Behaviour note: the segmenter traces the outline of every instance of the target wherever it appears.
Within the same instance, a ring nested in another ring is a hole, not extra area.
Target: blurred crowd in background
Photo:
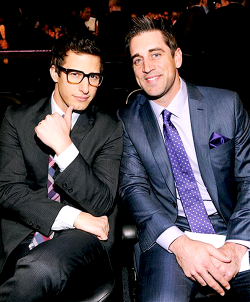
[[[156,19],[161,19],[171,26],[183,54],[183,65],[181,69],[181,75],[186,79],[196,84],[204,84],[234,90],[239,93],[246,107],[250,111],[250,102],[248,98],[248,77],[244,75],[249,71],[249,54],[248,56],[250,26],[249,9],[249,0],[154,0],[153,3],[147,4],[142,0],[87,0],[79,2],[66,0],[62,3],[51,0],[50,3],[38,3],[30,0],[16,1],[0,5],[0,47],[5,44],[5,50],[50,50],[54,40],[67,33],[81,32],[95,39],[106,56],[112,58],[125,55],[124,36],[130,26],[131,18],[143,15]],[[9,60],[4,58],[3,62],[10,65]]]
[[[186,0],[170,0],[160,1],[145,5],[144,1],[134,0],[118,0],[114,1],[104,0],[90,0],[78,2],[66,1],[59,4],[53,0],[46,4],[27,0],[25,1],[12,1],[9,3],[1,4],[0,11],[0,25],[4,23],[9,48],[14,49],[49,49],[52,43],[51,39],[57,38],[72,30],[85,29],[84,24],[88,27],[92,34],[97,37],[102,35],[105,36],[112,35],[112,29],[116,32],[120,31],[123,35],[123,29],[129,21],[130,18],[139,15],[145,15],[155,19],[162,18],[168,20],[170,25],[174,25],[179,18],[181,14],[193,6],[195,2],[200,2],[205,12],[211,13],[220,5],[224,6],[228,1],[223,0],[219,1],[211,0],[192,1]],[[115,11],[121,10],[122,14],[121,20],[115,17],[109,27],[105,26],[106,19],[113,12],[112,3],[114,3]],[[242,5],[248,9],[248,0],[242,0]]]

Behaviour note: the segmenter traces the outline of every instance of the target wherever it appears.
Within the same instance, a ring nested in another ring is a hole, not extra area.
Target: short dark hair
[[[56,40],[52,48],[52,50],[51,67],[53,64],[56,68],[57,73],[60,74],[60,72],[57,68],[57,66],[62,66],[64,63],[69,51],[71,51],[77,54],[88,54],[100,57],[101,63],[101,74],[103,70],[102,56],[101,55],[100,49],[96,46],[95,41],[88,38],[80,34],[75,34],[77,35],[65,35]]]
[[[178,47],[176,40],[172,32],[171,28],[164,18],[157,19],[153,19],[148,17],[144,17],[140,17],[132,18],[132,24],[131,28],[127,34],[125,38],[125,45],[127,50],[129,50],[129,48],[132,38],[143,33],[153,31],[159,31],[161,32],[166,43],[170,49],[172,57],[173,55],[174,57],[175,52]]]

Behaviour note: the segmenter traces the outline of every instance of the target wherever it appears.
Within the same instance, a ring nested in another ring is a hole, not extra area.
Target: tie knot
[[[163,117],[164,122],[169,122],[170,120],[171,112],[169,112],[169,111],[165,109],[162,111]]]

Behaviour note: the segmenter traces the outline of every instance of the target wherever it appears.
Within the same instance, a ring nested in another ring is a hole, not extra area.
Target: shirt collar
[[[179,90],[177,94],[171,102],[167,107],[167,108],[164,107],[155,103],[154,101],[150,101],[150,104],[153,110],[157,117],[158,119],[160,115],[161,116],[163,110],[166,109],[174,115],[179,118],[180,118],[186,105],[187,105],[188,100],[187,87],[185,82],[180,78],[180,81],[181,85]]]
[[[59,113],[61,116],[65,114],[64,113],[61,109],[57,104],[55,101],[54,97],[54,93],[53,91],[51,98],[51,102],[52,114],[55,113]],[[73,112],[72,115],[72,129],[77,120],[80,114],[78,113]]]

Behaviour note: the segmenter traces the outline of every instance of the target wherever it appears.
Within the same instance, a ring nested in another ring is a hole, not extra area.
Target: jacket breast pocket
[[[210,156],[212,164],[214,168],[226,170],[229,169],[231,170],[234,166],[235,148],[235,140],[234,138],[224,144],[210,150]]]

